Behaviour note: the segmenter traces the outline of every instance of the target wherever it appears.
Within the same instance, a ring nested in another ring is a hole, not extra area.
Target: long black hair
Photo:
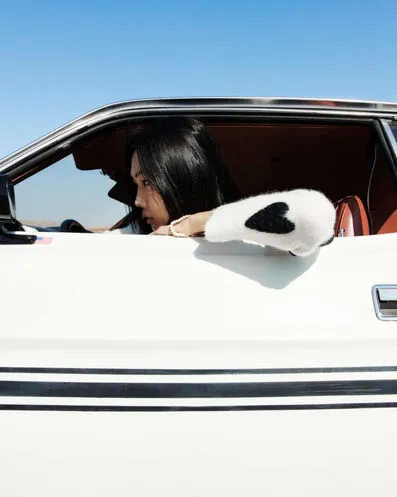
[[[170,117],[156,119],[150,126],[137,132],[127,150],[127,163],[130,170],[132,155],[136,150],[141,170],[143,176],[162,197],[171,221],[184,215],[211,210],[219,206],[233,201],[238,198],[237,188],[227,168],[223,162],[219,149],[214,139],[205,129],[204,125],[196,119],[185,117]]]

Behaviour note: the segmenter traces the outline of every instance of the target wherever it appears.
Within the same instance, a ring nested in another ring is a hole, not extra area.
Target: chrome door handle
[[[373,287],[372,292],[376,315],[381,320],[397,320],[397,285],[377,285]]]

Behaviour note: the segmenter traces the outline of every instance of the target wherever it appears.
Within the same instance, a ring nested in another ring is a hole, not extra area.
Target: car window
[[[28,225],[52,227],[58,226],[64,219],[74,219],[90,230],[101,231],[110,227],[127,214],[125,205],[108,197],[108,191],[114,186],[114,182],[97,170],[83,171],[76,169],[73,156],[70,155],[36,174],[19,183],[15,186],[16,204],[18,220]]]
[[[394,135],[394,136],[396,139],[397,141],[397,125],[390,125],[390,127]]]

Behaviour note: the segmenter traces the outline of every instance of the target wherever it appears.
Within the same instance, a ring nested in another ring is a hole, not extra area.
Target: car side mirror
[[[0,244],[31,244],[35,242],[38,236],[22,233],[18,232],[23,229],[22,225],[16,220],[15,197],[14,188],[12,183],[8,176],[0,174]]]
[[[12,183],[7,175],[0,174],[0,225],[9,224],[14,224],[16,221],[15,198],[14,188]]]

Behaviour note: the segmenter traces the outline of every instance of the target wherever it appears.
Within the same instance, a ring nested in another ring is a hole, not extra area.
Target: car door
[[[379,317],[394,317],[397,233],[360,237],[341,237],[306,259],[244,242],[211,244],[201,238],[185,239],[133,235],[42,233],[32,245],[1,245],[3,310],[0,332],[0,425],[2,444],[0,460],[3,471],[0,487],[3,495],[107,495],[111,492],[156,495],[161,492],[176,495],[239,495],[243,492],[276,495],[371,495],[377,490],[391,491],[395,483],[393,453],[397,435],[394,421],[397,404],[397,322]],[[18,478],[22,467],[25,479]]]

